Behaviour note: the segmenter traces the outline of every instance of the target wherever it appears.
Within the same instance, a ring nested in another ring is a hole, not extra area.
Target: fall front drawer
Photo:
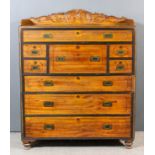
[[[23,41],[26,42],[52,42],[71,41],[107,41],[111,41],[115,42],[120,41],[132,41],[132,31],[130,30],[65,30],[67,31],[61,30],[25,30],[23,33]]]
[[[131,94],[25,94],[24,100],[25,106],[24,104],[25,109],[25,113],[26,115],[33,114],[130,114],[131,108]]]
[[[87,92],[92,91],[90,92],[97,91],[132,91],[133,87],[133,81],[134,83],[132,76],[24,76],[25,86],[25,91],[28,92],[84,92],[86,91]]]
[[[131,133],[130,122],[130,117],[125,116],[123,117],[26,117],[25,120],[25,134],[27,138],[66,138],[70,137],[75,138],[83,138],[83,137],[87,138],[91,138],[96,137],[94,138],[100,137],[100,138],[104,137],[118,138],[122,137],[125,138],[130,137]]]
[[[57,44],[51,44],[53,45],[49,45],[50,65],[50,73],[104,73],[106,72],[107,64],[106,57],[107,59],[107,45],[96,45],[98,44],[88,45],[78,44],[74,45],[68,44],[70,45],[62,44],[63,45]]]

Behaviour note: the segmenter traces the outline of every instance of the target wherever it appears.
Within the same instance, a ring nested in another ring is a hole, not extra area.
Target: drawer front
[[[85,92],[91,91],[89,92],[96,91],[131,91],[132,89],[132,77],[130,76],[26,76],[24,77],[25,81],[25,91],[32,92],[37,92],[41,91],[46,92]]]
[[[106,45],[50,45],[50,72],[53,73],[105,73],[106,71],[106,53],[107,48]]]
[[[132,60],[110,60],[110,73],[132,73]]]
[[[124,45],[125,44],[118,44],[116,45],[110,45],[110,57],[117,57],[115,58],[120,57],[132,57],[132,45],[128,44]]]
[[[130,117],[26,117],[25,122],[25,129],[26,127],[25,133],[26,137],[35,138],[41,137],[40,138],[46,137],[50,138],[51,137],[61,138],[70,137],[81,138],[94,137],[129,137],[131,136],[130,131],[131,130],[130,125]]]
[[[25,100],[25,114],[130,114],[131,108],[131,95],[129,94],[38,94],[26,94],[24,98]]]
[[[47,64],[46,60],[24,60],[24,73],[46,73],[47,68],[46,70],[47,67],[46,64],[47,66],[46,62]]]
[[[66,41],[72,41],[70,42],[77,41],[111,41],[115,42],[120,41],[132,41],[132,31],[130,30],[25,30],[23,33],[23,38],[24,42],[43,42]]]
[[[36,58],[34,57],[41,58],[45,58],[46,56],[46,45],[31,44],[26,44],[24,45],[23,46],[23,56],[29,58]]]

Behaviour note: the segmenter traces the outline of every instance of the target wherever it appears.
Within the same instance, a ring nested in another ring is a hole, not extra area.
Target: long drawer
[[[130,123],[130,117],[125,116],[127,117],[26,117],[25,120],[25,128],[26,128],[25,132],[26,137],[33,138],[47,138],[45,137],[51,138],[49,137],[55,138],[53,137],[60,138],[70,137],[75,138],[80,138],[84,137],[85,138],[89,137],[91,138],[96,137],[94,138],[101,137],[99,138],[106,137],[116,138],[119,137],[130,137],[130,130],[131,132]]]
[[[133,88],[133,83],[132,76],[26,76],[24,77],[25,85],[25,91],[28,92],[86,92],[107,91],[131,91]]]
[[[62,42],[69,41],[73,42],[80,41],[96,41],[94,42],[101,41],[110,41],[114,42],[123,41],[132,41],[132,31],[130,30],[65,30],[67,31],[61,30],[25,30],[23,33],[23,41],[26,42],[59,42],[64,41]]]
[[[129,94],[26,94],[24,98],[25,100],[25,106],[24,104],[25,110],[25,114],[130,114],[131,108],[131,95]]]

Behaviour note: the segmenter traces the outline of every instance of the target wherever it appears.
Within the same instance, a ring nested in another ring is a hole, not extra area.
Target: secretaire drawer
[[[130,117],[26,117],[25,120],[25,135],[27,138],[48,137],[48,138],[52,137],[52,138],[56,137],[65,138],[65,137],[80,138],[85,137],[83,138],[92,137],[112,137],[110,138],[119,137],[129,137],[131,136]]]
[[[120,41],[132,41],[132,31],[130,30],[25,30],[23,33],[23,41],[26,42],[51,42],[72,41],[70,42],[77,41],[111,41],[115,42]]]
[[[131,94],[25,94],[24,99],[25,114],[130,114],[131,108]]]
[[[46,45],[42,44],[24,44],[23,47],[23,57],[30,58],[45,58],[46,56]]]
[[[25,91],[32,92],[41,92],[39,91],[48,92],[83,92],[92,91],[90,92],[97,91],[131,91],[132,89],[132,77],[130,76],[26,76],[24,77],[25,81]]]
[[[61,45],[53,44],[49,46],[50,60],[50,72],[53,73],[105,73],[106,71],[106,64],[107,50],[107,46],[105,45],[84,45],[80,44],[74,45],[68,44],[70,45],[63,44]]]

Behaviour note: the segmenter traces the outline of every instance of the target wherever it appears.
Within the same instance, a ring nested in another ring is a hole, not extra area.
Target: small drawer
[[[123,45],[125,44],[116,44],[118,45],[113,44],[115,45],[110,45],[110,57],[117,57],[115,58],[119,57],[121,58],[124,57],[132,57],[132,45],[128,44]]]
[[[64,42],[72,41],[70,42],[85,41],[96,41],[94,42],[101,41],[110,41],[115,42],[122,41],[126,42],[127,41],[132,41],[132,31],[130,30],[65,30],[67,31],[63,30],[25,30],[23,33],[23,38],[24,42],[61,42],[61,41]]]
[[[41,92],[39,91],[46,92],[87,92],[114,91],[131,91],[132,89],[132,77],[130,76],[25,76],[25,91],[32,92]]]
[[[25,106],[24,104],[25,110],[25,114],[76,114],[130,114],[131,110],[131,95],[129,94],[26,94],[24,97],[25,102],[24,100]]]
[[[129,138],[131,135],[131,122],[130,117],[127,116],[121,117],[116,116],[116,117],[87,117],[82,117],[78,116],[80,117],[26,117],[25,120],[25,134],[26,138],[39,138],[37,137],[44,138],[59,138],[70,138],[68,137],[77,138],[83,138],[91,137],[89,138],[105,137],[116,138],[120,137],[125,138]]]
[[[47,64],[46,60],[24,60],[24,73],[46,73],[46,68],[47,70],[46,64],[47,66],[46,62]]]
[[[32,44],[26,44],[24,45],[23,46],[23,57],[30,58],[36,58],[34,57],[41,58],[45,58],[46,56],[46,45]]]
[[[110,73],[132,73],[132,60],[110,60]]]

